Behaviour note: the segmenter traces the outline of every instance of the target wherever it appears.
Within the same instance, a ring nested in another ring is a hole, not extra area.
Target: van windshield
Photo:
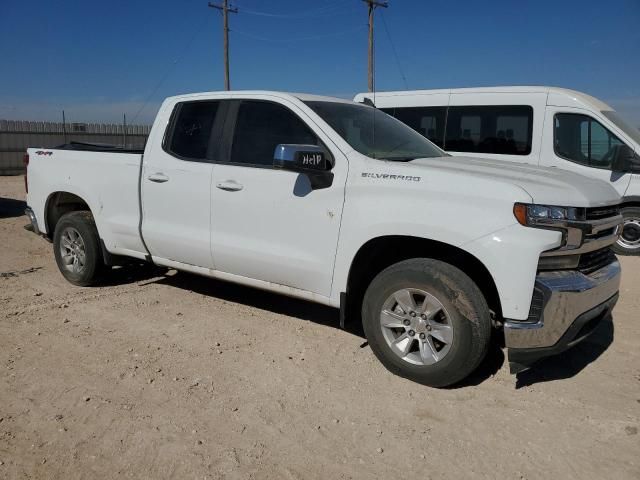
[[[395,161],[409,161],[418,158],[427,158],[449,156],[445,152],[408,126],[374,107],[363,105],[323,101],[307,101],[306,104],[335,130],[346,142],[358,152],[371,158]]]
[[[612,111],[602,111],[602,114],[615,124],[616,126],[626,134],[638,145],[640,145],[640,129],[632,126],[628,123],[615,111],[611,110]]]

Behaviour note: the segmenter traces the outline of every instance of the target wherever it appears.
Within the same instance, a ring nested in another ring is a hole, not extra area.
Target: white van
[[[622,211],[625,221],[623,232],[614,249],[620,254],[640,255],[640,130],[628,124],[609,106],[594,97],[572,90],[550,87],[493,87],[435,90],[360,93],[354,101],[363,102],[368,98],[381,110],[399,119],[451,154],[498,159],[561,168],[607,181],[614,186],[623,198]]]

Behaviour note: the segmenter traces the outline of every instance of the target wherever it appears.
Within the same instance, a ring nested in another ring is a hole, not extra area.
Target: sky
[[[120,122],[126,113],[128,123],[151,123],[162,99],[178,93],[223,90],[222,19],[219,11],[207,7],[207,0],[112,0],[108,2],[91,0],[0,0],[0,119],[60,120],[63,108],[69,122]],[[504,85],[548,85],[575,89],[603,99],[633,123],[640,126],[640,0],[519,0],[389,0],[389,9],[376,9],[376,90],[424,89]],[[360,0],[234,0],[237,14],[230,14],[231,85],[233,89],[268,89],[351,97],[367,88],[367,6]]]

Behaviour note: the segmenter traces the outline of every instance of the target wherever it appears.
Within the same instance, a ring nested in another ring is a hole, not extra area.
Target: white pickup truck
[[[619,295],[620,267],[610,247],[617,240],[621,224],[618,192],[605,182],[561,170],[495,160],[452,157],[401,122],[370,106],[319,96],[255,91],[194,94],[168,98],[160,109],[143,152],[78,144],[52,149],[29,148],[26,158],[30,229],[52,241],[58,267],[68,281],[81,287],[95,283],[106,268],[127,257],[277,292],[340,308],[340,322],[361,322],[372,350],[389,371],[433,387],[458,383],[478,366],[488,349],[493,328],[503,333],[513,372],[529,366],[539,358],[562,351],[587,336],[601,320],[609,316]]]

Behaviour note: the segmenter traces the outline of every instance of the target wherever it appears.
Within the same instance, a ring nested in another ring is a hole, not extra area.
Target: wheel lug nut
[[[420,339],[423,340],[427,337],[426,336],[424,333],[420,333],[419,336]]]
[[[406,318],[403,322],[405,326],[409,326],[411,322],[407,319]]]
[[[413,336],[415,335],[415,331],[413,330],[409,330],[408,334],[410,335],[408,336]]]
[[[414,311],[410,312],[410,316],[413,317],[417,316],[416,315],[416,312],[412,312]]]
[[[429,325],[425,328],[429,331],[433,330],[431,329],[433,328]]]
[[[426,314],[421,314],[421,318],[424,320],[426,320],[427,316],[426,318]]]

